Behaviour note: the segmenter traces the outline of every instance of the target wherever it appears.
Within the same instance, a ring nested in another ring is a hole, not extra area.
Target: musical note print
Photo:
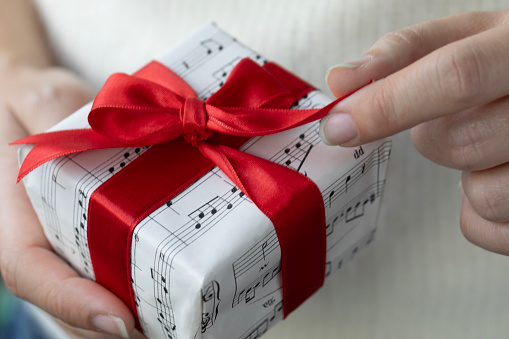
[[[112,176],[112,172],[120,170],[145,151],[148,147],[141,148],[131,148],[102,150],[63,156],[50,161],[39,169],[41,184],[37,197],[41,202],[42,211],[39,212],[42,224],[46,234],[55,251],[65,258],[81,275],[91,279],[95,279],[88,248],[87,231],[88,204],[91,193],[100,185]],[[104,158],[94,157],[94,153],[106,155]],[[65,219],[65,224],[73,227],[64,226],[61,221]]]
[[[281,260],[279,243],[273,225],[254,205],[218,168],[214,168],[176,196],[165,202],[134,228],[131,245],[131,283],[141,327],[149,338],[175,339],[188,337],[253,339],[259,337],[282,318]],[[316,183],[321,192],[325,207],[327,244],[326,263],[326,279],[341,268],[375,238],[376,220],[385,182],[386,165],[390,155],[390,141],[379,141],[361,146],[356,155],[349,149],[325,146],[319,139],[319,122],[315,121],[291,130],[268,136],[252,138],[242,146],[241,150],[298,171]],[[125,168],[146,151],[148,147],[135,147],[91,151],[52,160],[29,175],[27,190],[51,245],[83,276],[94,279],[87,237],[87,226],[89,199],[95,189]],[[170,67],[188,83],[202,99],[208,98],[223,85],[236,63],[247,56],[262,66],[267,60],[210,24],[172,51],[157,59]],[[320,91],[312,91],[297,101],[292,107],[304,109],[323,107],[332,100]],[[82,128],[90,106],[75,113],[77,118],[61,128]]]
[[[367,189],[357,196],[353,198],[338,211],[326,220],[326,232],[328,239],[327,241],[329,250],[338,244],[355,226],[352,222],[364,216],[367,206],[372,206],[376,208],[374,204],[376,199],[380,198],[383,192],[385,181],[383,180],[380,182],[374,183],[367,188]],[[338,225],[342,223],[343,225],[340,232],[337,232]]]
[[[325,277],[328,277],[331,273],[331,262],[329,261],[328,260],[325,264]]]
[[[157,302],[156,307],[159,316],[158,320],[164,328],[168,338],[175,338],[175,330],[176,326],[171,305],[171,297],[169,292],[170,276],[170,270],[175,256],[211,229],[223,218],[236,208],[241,202],[249,200],[244,193],[234,186],[221,196],[217,196],[188,214],[188,222],[169,234],[159,245],[156,250],[153,273],[153,278],[154,282],[153,286]]]
[[[322,102],[320,100],[316,100],[320,92],[318,91],[313,91],[307,94],[306,94],[295,103],[292,107],[292,108],[305,109],[311,109],[320,108],[324,106]]]
[[[213,326],[219,312],[220,296],[220,285],[216,280],[212,280],[202,289],[203,311],[202,316],[201,333],[204,333]]]
[[[194,48],[181,58],[168,66],[176,73],[183,78],[197,70],[201,66],[220,53],[233,43],[233,39],[225,37],[221,35],[216,35],[202,40]]]
[[[282,301],[275,305],[273,309],[257,322],[243,334],[238,339],[254,339],[258,338],[268,331],[267,330],[273,326],[276,322],[280,321],[283,317],[283,305]]]
[[[87,228],[88,206],[90,196],[94,190],[111,177],[115,173],[124,168],[135,159],[145,152],[150,147],[141,147],[137,148],[127,148],[119,149],[107,160],[98,164],[93,169],[85,169],[72,159],[69,159],[86,172],[76,183],[74,195],[74,236],[76,245],[80,254],[81,266],[83,270],[91,279],[95,279],[92,266],[87,236]]]
[[[318,130],[317,125],[313,125],[303,132],[299,134],[297,138],[293,140],[285,147],[268,160],[289,167],[299,172],[310,153],[313,147],[317,145],[321,141]]]
[[[205,100],[213,94],[223,86],[228,76],[237,63],[241,61],[241,57],[237,57],[220,67],[212,73],[212,77],[214,80],[207,86],[198,93],[198,97],[202,100]]]
[[[326,271],[325,278],[326,280],[333,275],[332,273],[340,270],[345,264],[354,259],[354,258],[362,249],[368,245],[373,241],[376,230],[374,229],[364,234],[354,242],[349,244],[343,248],[341,248],[341,251],[337,254],[330,256],[328,250],[327,256],[328,258],[326,264]]]
[[[234,262],[232,266],[233,268],[235,283],[235,292],[232,304],[232,308],[242,302],[249,303],[256,299],[257,289],[262,290],[279,274],[281,269],[280,264],[280,249],[275,230],[271,230],[262,240],[252,247]],[[261,292],[258,298],[273,292],[272,290]],[[253,280],[253,274],[255,277]]]
[[[335,200],[339,199],[342,195],[346,195],[348,193],[348,189],[357,182],[362,179],[363,176],[372,169],[376,169],[378,171],[381,165],[388,162],[390,156],[391,142],[384,142],[384,143],[365,157],[363,158],[363,162],[356,165],[322,191],[322,195],[324,200],[325,206],[331,208]]]
[[[43,183],[41,187],[40,196],[41,199],[45,217],[45,223],[49,229],[46,232],[47,236],[52,237],[57,241],[53,244],[56,251],[61,255],[69,251],[75,254],[75,251],[72,245],[72,240],[65,236],[62,230],[57,212],[57,196],[61,190],[67,189],[57,181],[60,171],[65,164],[69,161],[70,156],[58,158],[49,163],[42,170]]]

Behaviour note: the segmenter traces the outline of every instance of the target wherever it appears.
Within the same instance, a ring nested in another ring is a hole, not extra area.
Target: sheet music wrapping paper
[[[151,339],[218,338],[252,339],[258,337],[283,318],[282,305],[280,250],[275,230],[270,220],[216,167],[170,201],[165,203],[135,227],[131,248],[131,274],[138,315],[145,334]],[[353,149],[326,146],[319,139],[319,121],[274,135],[252,138],[240,150],[291,168],[311,178],[319,187],[325,204],[327,244],[325,280],[374,239],[377,217],[385,182],[385,174],[391,146],[389,139],[378,141]],[[87,237],[87,210],[91,193],[114,174],[126,167],[149,147],[89,151],[55,159],[33,171],[24,180],[27,191],[47,236],[55,251],[64,258],[84,277],[94,279]],[[262,65],[266,60],[211,24],[206,26],[157,60],[175,71],[195,90],[202,101],[221,87],[234,65],[247,56]],[[87,115],[92,104],[88,104],[51,129],[56,130],[88,127]],[[297,108],[321,108],[333,100],[319,91],[312,91],[293,105]],[[19,151],[20,163],[31,148],[25,145]]]

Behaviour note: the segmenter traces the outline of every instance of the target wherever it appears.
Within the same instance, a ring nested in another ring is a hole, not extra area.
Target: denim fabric
[[[38,322],[33,319],[33,315],[28,310],[26,304],[11,294],[0,279],[0,339],[53,339],[49,335],[45,333],[46,331],[39,326]]]

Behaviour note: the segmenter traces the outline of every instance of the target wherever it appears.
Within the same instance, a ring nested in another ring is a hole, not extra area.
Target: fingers
[[[3,259],[3,250],[5,246],[9,245],[15,234],[10,232],[19,232],[16,228],[11,225],[14,221],[22,226],[26,233],[24,238],[26,246],[38,246],[50,249],[50,247],[44,235],[22,185],[16,185],[13,179],[16,177],[18,168],[17,159],[16,148],[8,146],[9,140],[15,140],[20,137],[26,136],[26,132],[20,125],[8,109],[0,105],[0,155],[2,159],[0,162],[0,188],[0,259]]]
[[[509,96],[494,102],[418,125],[412,129],[412,141],[419,152],[429,159],[444,166],[464,171],[478,171],[498,166],[509,161],[509,148],[503,146],[509,144],[509,135],[508,131],[509,121]]]
[[[26,132],[11,111],[6,107],[0,107],[0,155],[3,159],[0,163],[0,211],[0,270],[7,286],[16,295],[36,305],[73,326],[125,336],[134,328],[134,319],[126,305],[112,293],[93,282],[79,277],[65,262],[53,253],[22,186],[14,184],[17,171],[16,149],[6,145],[10,141],[25,136]]]
[[[502,15],[496,12],[470,12],[442,19],[422,23],[388,33],[375,43],[363,58],[331,67],[327,72],[326,79],[333,94],[337,97],[341,97],[359,88],[373,80],[379,80],[407,66],[435,50],[450,43],[484,31],[495,26]]]
[[[509,51],[509,40],[504,39],[509,33],[509,25],[503,25],[462,40],[446,45],[397,72],[360,90],[341,102],[331,110],[330,115],[323,121],[323,131],[329,143],[353,146],[385,137],[427,121],[475,106],[484,104],[506,95],[509,84],[509,70],[505,65],[505,57]]]
[[[509,163],[490,169],[482,171],[470,172],[463,172],[462,177],[462,184],[465,194],[474,210],[484,219],[495,222],[509,222]]]
[[[2,267],[2,273],[5,277],[6,285],[18,296],[42,308],[54,316],[73,326],[96,331],[97,330],[123,337],[128,337],[128,333],[134,329],[134,319],[126,305],[110,292],[94,282],[80,277],[66,264],[52,252],[45,248],[37,247],[29,247],[21,245],[19,239],[13,240],[13,246],[3,250]]]
[[[89,86],[71,72],[61,68],[47,68],[42,70],[23,65],[17,65],[12,67],[3,75],[11,81],[5,81],[3,88],[0,83],[0,100],[7,103],[18,120],[29,134],[40,133],[51,127],[88,102],[93,98],[93,93]]]
[[[487,250],[505,255],[509,255],[509,163],[488,170],[473,172],[463,172],[462,177],[462,208],[460,218],[460,225],[463,233],[468,240],[477,245]]]
[[[460,219],[460,223],[461,229],[465,237],[472,243],[489,251],[505,255],[509,255],[509,223],[500,223],[489,221],[481,217],[472,206],[468,198],[464,194]]]
[[[56,318],[52,318],[64,331],[70,339],[112,339],[117,337],[105,334],[88,330],[81,329],[74,327],[72,327]],[[136,330],[128,336],[131,339],[148,339],[146,337]]]

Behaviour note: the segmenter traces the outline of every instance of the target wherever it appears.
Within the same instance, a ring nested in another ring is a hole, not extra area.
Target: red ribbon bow
[[[262,67],[248,59],[243,59],[232,71],[222,88],[205,101],[200,101],[191,87],[177,75],[160,63],[152,62],[132,76],[117,73],[111,76],[96,98],[89,116],[90,129],[68,130],[40,134],[20,139],[12,144],[36,144],[21,166],[18,181],[35,168],[56,157],[89,150],[118,147],[156,145],[94,192],[90,199],[88,225],[90,250],[97,281],[117,294],[137,313],[130,282],[130,247],[132,231],[137,223],[166,201],[172,198],[213,167],[218,166],[274,223],[280,244],[283,287],[283,305],[285,317],[323,285],[325,256],[325,218],[322,195],[314,183],[297,171],[236,150],[248,137],[267,135],[290,129],[324,117],[328,111],[339,99],[321,109],[300,110],[288,109],[292,104],[314,88],[273,63],[267,63]],[[125,192],[125,183],[134,177],[138,183]],[[145,169],[157,164],[160,174],[154,175]],[[95,225],[108,224],[107,230]],[[172,171],[172,179],[167,179],[168,171]],[[119,244],[111,246],[112,241]]]

